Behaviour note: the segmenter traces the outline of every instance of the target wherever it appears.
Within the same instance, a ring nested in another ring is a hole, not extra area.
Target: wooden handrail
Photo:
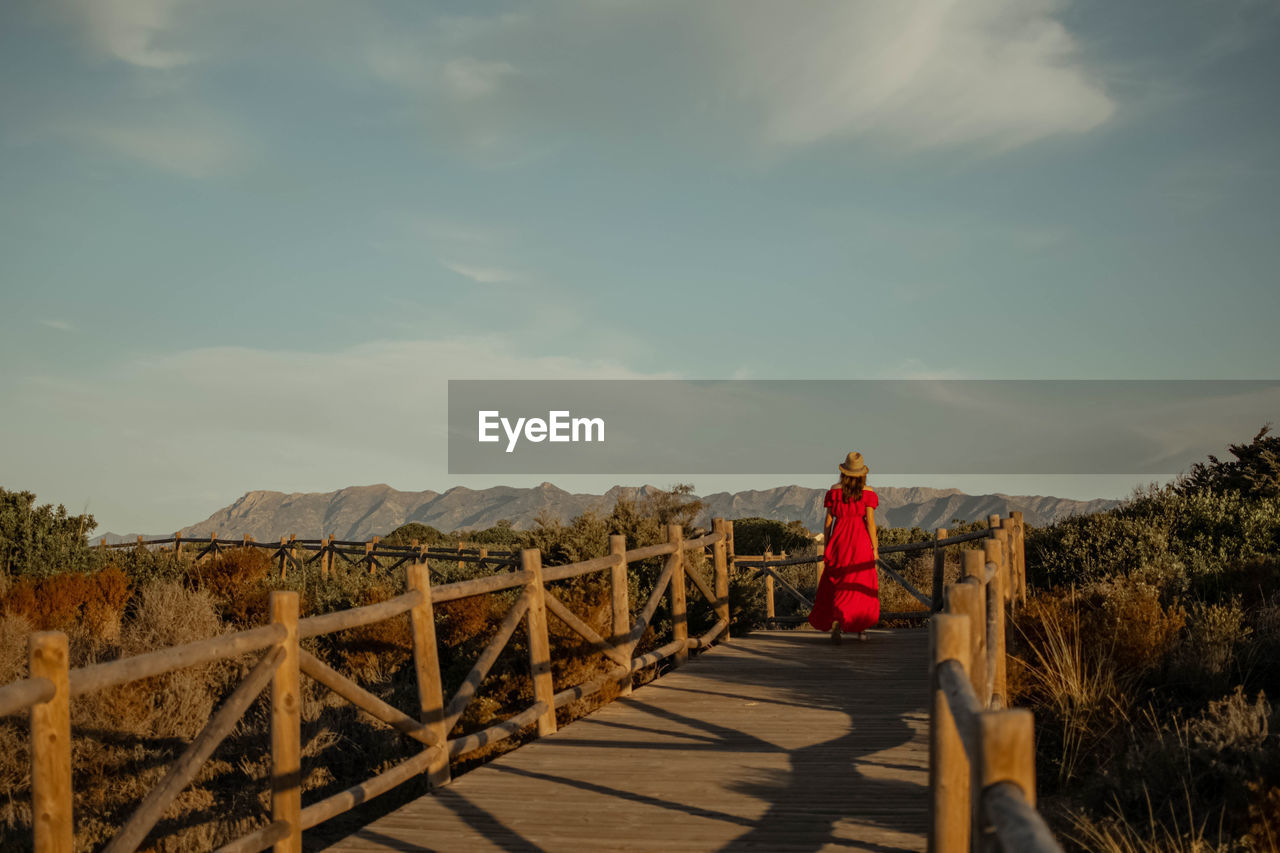
[[[392,549],[370,542],[366,555],[407,555],[407,592],[379,604],[298,619],[296,592],[272,593],[272,624],[111,662],[69,670],[65,636],[52,631],[32,636],[31,677],[0,688],[0,713],[31,708],[36,853],[72,849],[69,698],[182,668],[268,649],[248,679],[233,692],[120,833],[111,850],[128,850],[145,840],[160,810],[195,775],[204,757],[236,722],[266,680],[271,682],[272,822],[228,844],[224,850],[301,850],[301,832],[425,772],[433,785],[448,783],[448,760],[510,737],[536,724],[541,736],[555,731],[555,710],[620,682],[626,694],[635,671],[729,638],[729,576],[732,566],[759,568],[768,581],[779,580],[775,568],[821,561],[821,556],[734,561],[732,525],[717,519],[712,533],[685,541],[679,526],[670,526],[667,542],[626,550],[622,537],[611,537],[609,555],[564,566],[543,568],[538,550],[523,551],[518,570],[432,587],[427,569],[431,548]],[[931,818],[930,849],[938,853],[998,843],[1006,850],[1060,851],[1035,807],[1032,724],[1027,710],[1001,710],[1007,702],[1004,669],[1006,610],[1026,599],[1022,521],[1017,513],[987,529],[952,537],[938,530],[931,541],[882,548],[880,553],[934,550],[934,596],[915,595],[931,609],[883,615],[887,618],[934,617],[931,630],[933,699],[930,756]],[[301,806],[299,676],[304,672],[362,709],[423,743],[423,750],[390,769],[327,799]],[[391,706],[300,648],[300,639],[407,616],[413,629],[415,675],[420,693],[416,718]],[[452,700],[442,694],[432,605],[512,589],[522,592]],[[449,740],[448,733],[521,621],[527,622],[534,697],[531,706],[481,731]],[[613,667],[585,682],[553,692],[547,624],[548,610],[612,659]],[[612,630],[606,638],[546,589],[547,583],[605,570],[610,570]],[[627,564],[657,557],[667,557],[648,600],[632,623],[627,595]],[[633,654],[664,595],[672,602],[673,639],[641,656]],[[700,637],[688,637],[685,589],[691,581],[715,611],[716,623]],[[963,580],[940,589],[942,548],[983,539],[983,548],[965,551]],[[295,548],[312,546],[327,570],[340,544],[331,536],[323,540],[264,543],[296,566]],[[687,567],[685,552],[712,548],[713,582]],[[207,544],[203,553],[261,543],[220,540],[214,535],[205,540],[174,536],[174,546]],[[457,549],[448,558],[471,557]],[[474,556],[493,563],[492,553]]]
[[[1061,853],[1062,849],[1035,807],[1034,743],[1032,713],[1024,709],[1002,710],[1008,701],[1005,679],[1005,623],[1007,607],[1025,596],[1025,573],[1018,575],[1017,559],[1023,535],[1019,520],[1010,516],[1008,528],[997,516],[981,551],[973,548],[963,553],[963,579],[946,587],[944,609],[933,618],[931,627],[930,822],[929,853],[959,853],[974,850],[1026,851],[1030,853]]]
[[[0,687],[0,714],[31,708],[36,853],[69,853],[72,848],[69,698],[189,667],[267,649],[255,668],[225,701],[112,842],[111,853],[132,850],[145,841],[163,811],[192,778],[268,682],[271,686],[272,821],[222,847],[223,851],[301,850],[301,832],[425,772],[433,787],[449,781],[448,759],[497,742],[536,724],[541,735],[555,732],[555,709],[595,694],[611,683],[625,682],[622,693],[629,692],[633,673],[668,657],[681,657],[729,637],[728,577],[733,525],[716,518],[711,534],[685,541],[678,525],[669,527],[669,541],[627,551],[622,536],[611,537],[609,555],[564,566],[542,568],[540,552],[529,548],[520,554],[520,569],[432,587],[426,561],[439,557],[514,566],[514,552],[489,552],[485,549],[436,549],[338,541],[332,536],[310,541],[285,536],[275,543],[181,536],[119,545],[114,548],[172,544],[179,555],[183,546],[203,546],[196,559],[234,547],[271,548],[283,571],[318,558],[326,575],[336,554],[376,567],[378,557],[403,557],[395,566],[406,563],[407,591],[385,602],[298,619],[298,593],[278,590],[271,595],[272,624],[78,669],[69,669],[66,636],[54,631],[32,636],[31,677]],[[300,676],[303,672],[359,708],[423,744],[425,749],[386,771],[305,808],[301,805]],[[407,616],[410,620],[419,703],[417,718],[390,705],[298,646],[300,640]],[[447,702],[442,689],[432,605],[512,589],[523,590],[455,695]],[[531,706],[481,731],[450,740],[446,737],[521,621],[527,622],[535,697]],[[612,659],[612,669],[585,682],[553,693],[547,625],[548,609]],[[547,590],[545,584],[609,569],[613,625],[607,639]],[[660,556],[668,557],[655,589],[634,625],[629,623],[627,564]],[[673,601],[674,639],[648,654],[633,659],[634,649],[668,590]],[[683,593],[689,577],[716,612],[717,623],[699,638],[688,638]],[[686,567],[685,551],[712,548],[714,575],[712,584]],[[300,561],[297,549],[316,551],[315,556]],[[364,544],[363,553],[342,550]]]
[[[100,664],[91,665],[70,671],[70,692],[73,697],[106,689],[183,668],[235,657],[241,654],[261,650],[285,640],[286,630],[276,624],[202,640]]]
[[[47,702],[53,698],[55,690],[53,682],[46,678],[35,678],[33,679],[23,679],[0,687],[0,717],[26,710],[33,705]]]

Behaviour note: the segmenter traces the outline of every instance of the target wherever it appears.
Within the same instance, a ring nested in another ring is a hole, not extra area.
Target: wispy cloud
[[[195,56],[190,52],[167,45],[170,30],[187,0],[75,0],[72,4],[81,21],[88,39],[95,48],[119,60],[140,68],[162,70],[174,68],[194,62]]]
[[[164,171],[191,178],[209,178],[235,171],[247,161],[251,148],[244,134],[229,120],[209,113],[189,111],[142,117],[130,121],[106,120],[72,124],[67,131],[74,136],[127,158]]]
[[[370,47],[371,65],[383,80],[411,88],[415,96],[434,90],[442,96],[432,106],[433,123],[472,148],[526,150],[540,138],[566,132],[652,135],[654,128],[786,151],[835,139],[867,137],[912,150],[972,146],[1003,151],[1056,135],[1085,133],[1108,121],[1118,107],[1062,18],[1063,0],[909,0],[885,4],[870,0],[816,0],[798,6],[765,0],[714,0],[694,6],[670,0],[643,3],[591,4],[564,0],[539,5],[536,14],[473,19],[428,44],[408,42],[398,33]]]
[[[523,273],[499,267],[480,266],[460,263],[444,262],[443,266],[452,271],[477,283],[490,284],[502,284],[517,283],[526,279]]]
[[[59,319],[45,319],[40,321],[42,325],[55,330],[63,332],[71,332],[76,331],[76,327],[72,324],[66,321]]]

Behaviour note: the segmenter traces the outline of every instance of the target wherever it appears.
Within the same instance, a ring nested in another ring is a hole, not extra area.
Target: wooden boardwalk
[[[759,632],[718,647],[656,681],[547,737],[525,745],[368,825],[328,849],[334,851],[548,851],[913,851],[924,850],[928,803],[927,628],[874,632],[865,644],[849,639],[840,647],[814,632]]]

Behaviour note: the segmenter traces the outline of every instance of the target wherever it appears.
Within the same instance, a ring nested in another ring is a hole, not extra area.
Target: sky
[[[628,0],[440,3],[321,0],[7,0],[0,16],[0,485],[95,514],[102,530],[163,533],[201,519],[251,489],[315,492],[381,481],[406,490],[534,484],[545,477],[450,477],[444,438],[448,378],[1055,379],[1266,379],[1275,376],[1280,248],[1280,4],[1273,0],[812,2]],[[1133,478],[975,477],[895,482],[1076,497],[1123,496]],[[776,478],[692,477],[699,492],[780,485]],[[590,492],[619,479],[576,475],[556,484]],[[635,481],[675,482],[681,472],[640,472]]]

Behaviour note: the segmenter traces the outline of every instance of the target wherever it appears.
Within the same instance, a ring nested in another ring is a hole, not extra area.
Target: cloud
[[[468,56],[445,63],[443,70],[444,76],[452,93],[460,99],[469,100],[490,95],[497,91],[504,77],[515,73],[515,67],[503,62],[483,62]]]
[[[165,46],[166,39],[185,0],[73,0],[71,5],[81,21],[90,42],[95,48],[123,62],[145,69],[164,70],[185,65],[195,60],[193,53]]]
[[[499,284],[516,283],[525,279],[522,273],[498,267],[489,267],[466,264],[444,262],[442,266],[477,283],[490,284]]]
[[[809,17],[789,15],[790,8],[767,2],[751,2],[725,58],[745,101],[761,106],[765,141],[776,146],[803,146],[829,138],[869,135],[918,149],[978,144],[1005,150],[1060,133],[1081,133],[1097,127],[1115,112],[1115,104],[1084,66],[1076,40],[1056,16],[1063,4],[1049,0],[916,0],[902,3],[846,2],[820,4]]]
[[[251,488],[326,489],[358,483],[387,482],[417,489],[447,485],[447,383],[449,379],[611,379],[672,378],[638,373],[614,361],[529,355],[500,335],[476,335],[436,340],[371,342],[329,353],[228,347],[203,348],[129,362],[84,375],[13,380],[0,377],[0,391],[14,413],[6,422],[8,450],[0,449],[0,466],[11,479],[51,493],[92,498],[95,506],[110,508],[106,523],[115,529],[164,530],[187,524]],[[58,456],[59,465],[49,468],[49,454]]]
[[[59,319],[43,319],[40,324],[52,329],[63,332],[71,332],[76,330],[76,327],[70,323]]]
[[[430,125],[470,148],[526,150],[563,133],[637,137],[694,136],[740,147],[745,143],[767,151],[788,151],[834,140],[869,139],[912,150],[972,146],[1003,151],[1057,135],[1086,133],[1108,120],[1117,108],[1081,46],[1060,18],[1066,4],[1057,0],[906,0],[888,4],[871,0],[812,0],[803,4],[782,4],[769,0],[714,0],[694,5],[669,0],[599,4],[564,0],[542,4],[530,15],[466,19],[467,25],[448,28],[448,36],[407,42],[402,35],[375,41],[373,67],[382,80],[410,88],[416,97],[435,90],[437,99],[428,108]]]
[[[244,136],[226,119],[209,113],[188,111],[142,116],[127,122],[115,120],[74,124],[67,128],[68,133],[127,158],[164,171],[191,178],[209,178],[235,171],[248,159],[250,147]]]

